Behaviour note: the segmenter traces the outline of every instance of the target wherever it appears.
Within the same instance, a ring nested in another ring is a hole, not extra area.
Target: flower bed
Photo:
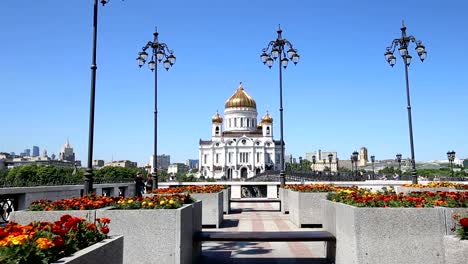
[[[114,204],[118,197],[113,197],[97,196],[93,193],[82,197],[66,199],[54,201],[42,199],[41,200],[33,201],[27,210],[34,211],[47,211],[70,210],[89,210],[101,208]]]
[[[83,218],[73,217],[67,214],[60,217],[60,220],[53,222],[33,222],[27,225],[23,225],[13,222],[8,223],[5,227],[0,227],[0,263],[47,263],[55,261],[103,240],[107,238],[109,231],[108,225],[110,221],[108,218],[96,219],[96,223],[88,222]]]
[[[327,201],[323,201],[324,229],[335,235],[337,239],[337,249],[336,264],[345,263],[444,263],[444,238],[447,229],[446,216],[454,210],[466,211],[467,205],[467,192],[414,192],[409,194],[384,192],[372,193],[366,190],[360,189],[358,190],[339,190],[335,193],[329,193]],[[398,248],[399,254],[394,254],[393,248]]]
[[[222,185],[208,185],[206,186],[187,186],[167,188],[157,189],[153,191],[153,193],[170,195],[168,194],[186,193],[190,193],[194,199],[202,201],[202,226],[209,227],[213,226],[219,228],[223,220],[224,205],[227,201],[222,197],[230,195],[222,191],[226,189],[226,186]]]
[[[43,221],[72,212],[89,219],[97,217],[106,217],[112,219],[111,228],[111,235],[126,235],[124,263],[154,263],[154,258],[168,263],[192,263],[192,259],[196,261],[201,251],[201,243],[193,243],[192,237],[195,232],[201,231],[201,207],[199,202],[195,203],[189,194],[169,194],[165,195],[153,195],[149,197],[129,197],[125,198],[119,197],[110,198],[113,202],[93,210],[52,211],[54,207],[46,206],[40,207],[47,211],[14,211],[9,219],[13,221],[20,220],[24,222],[28,219],[34,219]],[[94,207],[78,206],[80,202],[89,202],[83,198],[66,199],[68,204],[75,204],[80,208],[90,208]],[[65,201],[56,201],[60,204]]]
[[[111,230],[110,235],[124,235],[125,239],[124,252],[124,263],[137,263],[141,264],[152,263],[180,263],[185,264],[196,263],[197,259],[201,252],[201,244],[193,241],[194,234],[201,231],[201,207],[199,201],[189,204],[181,204],[181,207],[175,209],[172,204],[171,209],[158,209],[156,206],[150,209],[151,205],[144,206],[143,203],[148,201],[149,197],[139,201],[126,199],[121,202],[126,204],[121,209],[97,210],[96,217],[106,217],[112,219],[110,226]],[[142,206],[136,207],[137,202]],[[163,206],[167,206],[167,201]]]
[[[449,182],[430,182],[427,184],[403,184],[405,185],[395,187],[397,193],[403,192],[404,193],[416,192],[425,191],[437,192],[440,191],[468,191],[468,184],[460,184]]]

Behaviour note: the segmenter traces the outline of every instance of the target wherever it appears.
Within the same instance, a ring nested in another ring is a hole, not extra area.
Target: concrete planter
[[[444,211],[445,221],[445,235],[453,235],[455,234],[452,230],[455,226],[457,220],[453,219],[453,214],[458,214],[459,216],[463,216],[468,215],[468,208],[455,208],[441,207],[437,207],[440,208]]]
[[[62,215],[68,214],[75,217],[85,218],[89,222],[94,222],[95,218],[95,210],[78,210],[56,211],[28,211],[22,210],[24,211],[13,211],[10,215],[9,221],[18,223],[24,225],[28,224],[35,221],[48,222],[54,222],[59,220]]]
[[[124,236],[116,236],[104,240],[74,253],[70,256],[62,258],[50,264],[84,264],[89,263],[112,264],[123,264],[123,258]]]
[[[365,263],[377,263],[381,264],[400,263],[423,263],[427,264],[438,263],[444,263],[444,254],[443,237],[445,233],[445,220],[444,211],[440,208],[360,208],[344,204],[324,201],[324,224],[324,229],[334,234],[337,240],[336,257],[336,264]],[[335,228],[329,224],[335,222]]]
[[[152,263],[166,263],[183,264],[196,263],[198,257],[201,251],[201,244],[193,244],[193,237],[194,233],[201,231],[200,220],[195,218],[201,215],[201,210],[200,201],[193,204],[189,204],[177,209],[130,210],[100,210],[96,211],[96,217],[106,217],[112,219],[109,225],[110,235],[122,235],[125,237],[124,254],[124,263],[137,263],[141,264]]]
[[[299,227],[306,225],[323,225],[321,200],[326,199],[328,193],[322,192],[305,192],[289,191],[288,195],[289,211],[289,220]]]
[[[190,196],[196,200],[202,201],[202,226],[214,226],[217,228],[219,228],[223,220],[223,195],[222,191],[217,193],[191,193]]]
[[[224,214],[229,214],[230,212],[230,206],[231,188],[229,187],[227,188],[222,190],[223,196],[223,210]]]
[[[281,201],[281,213],[286,214],[290,213],[289,212],[289,206],[288,195],[290,191],[290,190],[282,188],[279,188],[279,198]]]
[[[458,238],[454,236],[444,236],[445,261],[446,264],[456,264],[465,263],[468,259],[468,240],[461,240]]]

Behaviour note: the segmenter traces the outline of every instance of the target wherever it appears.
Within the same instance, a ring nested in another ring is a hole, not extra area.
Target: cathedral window
[[[269,135],[270,135],[270,128],[268,125],[266,129],[266,134]]]
[[[229,119],[228,122],[228,127],[229,127],[233,126],[231,124],[231,119]]]
[[[240,118],[240,127],[243,127],[243,118]]]
[[[237,119],[235,117],[234,122],[234,127],[237,127]]]
[[[204,164],[207,164],[207,154],[204,154]]]
[[[260,161],[260,153],[259,152],[255,153],[257,154],[257,163],[261,162]],[[257,141],[257,143],[258,143],[258,142]]]
[[[232,152],[229,152],[228,155],[228,162],[231,163],[232,161]]]
[[[219,130],[220,130],[218,125],[217,127],[216,125],[215,131],[215,135],[219,135]]]
[[[249,123],[250,119],[245,120],[247,121],[247,127],[250,127],[250,121]]]
[[[216,156],[216,162],[218,165],[219,161],[219,153],[217,153]]]

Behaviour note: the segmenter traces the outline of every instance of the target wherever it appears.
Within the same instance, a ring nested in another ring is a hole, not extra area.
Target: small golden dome
[[[220,116],[218,112],[215,112],[217,113],[213,116],[212,121],[214,123],[221,123],[223,122],[223,118]]]
[[[248,107],[257,109],[256,108],[256,103],[254,99],[246,93],[243,87],[241,82],[238,88],[234,94],[227,100],[225,104],[225,108],[238,107]]]
[[[268,110],[267,112],[262,118],[261,123],[271,123],[273,122],[273,118],[269,115]]]

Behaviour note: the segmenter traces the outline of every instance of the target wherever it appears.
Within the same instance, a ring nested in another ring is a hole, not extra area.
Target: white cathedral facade
[[[273,139],[273,119],[267,112],[259,122],[257,118],[258,113],[254,99],[247,94],[241,83],[237,90],[225,103],[224,119],[220,116],[218,112],[212,117],[212,135],[211,140],[200,140],[199,147],[199,171],[201,176],[218,179],[224,176],[227,180],[233,180],[246,179],[267,170],[280,170],[280,164],[279,160],[281,149],[280,142]]]

